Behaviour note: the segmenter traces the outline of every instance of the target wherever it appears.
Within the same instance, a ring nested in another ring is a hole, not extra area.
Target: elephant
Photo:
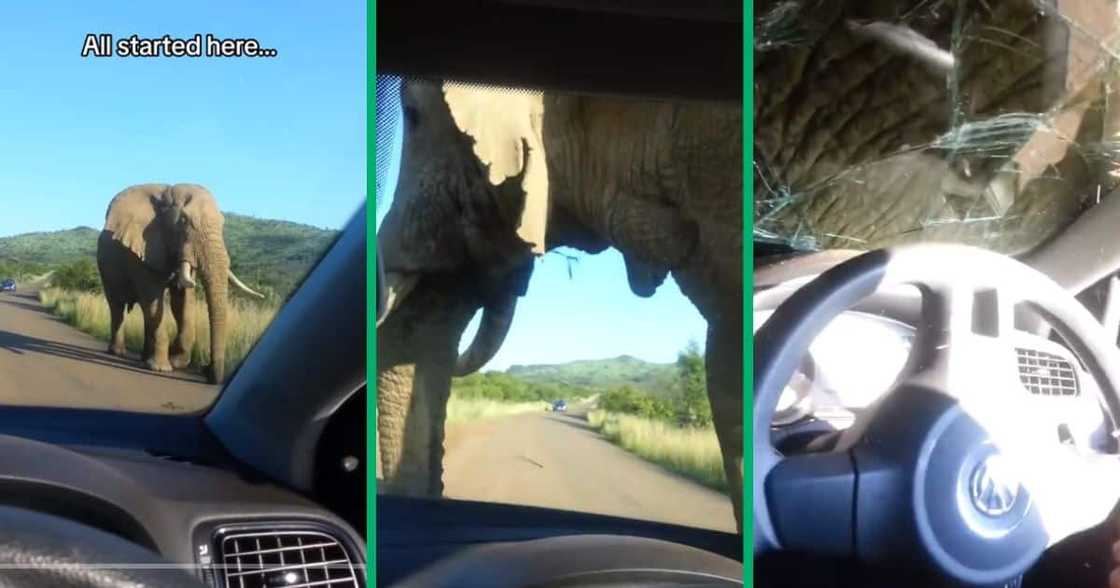
[[[1118,28],[1115,0],[904,1],[898,2],[757,0],[754,59],[754,236],[757,241],[785,242],[797,249],[871,249],[915,241],[952,241],[978,245],[1014,256],[1032,251],[1116,186],[1115,153],[1120,125],[1112,47]]]
[[[140,307],[144,321],[144,344],[141,359],[151,371],[167,372],[188,366],[195,337],[195,297],[191,289],[197,285],[196,276],[202,280],[209,312],[211,363],[207,371],[208,382],[214,384],[223,382],[228,310],[227,278],[239,292],[263,300],[263,295],[250,289],[233,274],[223,236],[224,219],[212,194],[204,187],[194,184],[152,184],[130,186],[114,196],[108,207],[104,228],[98,237],[97,264],[111,316],[109,353],[123,357],[126,353],[122,325],[125,315],[134,304]],[[166,334],[160,327],[164,312],[165,298],[170,298],[171,313],[179,328],[170,346]]]
[[[559,246],[594,254],[613,246],[622,253],[631,292],[649,298],[670,274],[707,322],[706,367],[708,394],[736,520],[741,531],[743,414],[742,197],[742,108],[739,104],[636,100],[565,93],[512,90],[433,81],[405,81],[400,90],[404,124],[399,177],[393,200],[377,233],[391,301],[377,331],[379,489],[390,494],[441,496],[444,429],[451,378],[475,372],[494,356],[511,326],[518,296],[525,294],[535,258]],[[457,343],[471,318],[481,308],[482,315],[476,336],[460,356]]]

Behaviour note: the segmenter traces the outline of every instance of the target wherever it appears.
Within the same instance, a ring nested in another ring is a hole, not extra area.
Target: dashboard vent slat
[[[1058,355],[1032,349],[1016,348],[1020,380],[1023,385],[1031,394],[1043,396],[1078,396],[1080,391],[1076,372],[1072,363]]]
[[[223,572],[224,586],[228,588],[275,588],[346,587],[361,588],[362,585],[349,551],[336,539],[326,533],[310,530],[270,531],[251,530],[225,534],[220,541],[220,561]]]

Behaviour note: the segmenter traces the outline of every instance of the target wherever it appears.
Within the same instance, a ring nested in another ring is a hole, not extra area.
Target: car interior
[[[0,407],[0,564],[8,566],[4,581],[13,586],[366,586],[366,355],[366,226],[364,205],[282,308],[238,370],[230,376],[216,403],[203,413],[177,415],[34,407]]]
[[[742,4],[738,2],[657,2],[530,0],[480,0],[455,4],[393,0],[377,2],[377,74],[409,78],[442,79],[499,86],[662,99],[702,99],[742,103]],[[389,586],[709,586],[742,585],[743,535],[608,516],[524,506],[445,499],[377,495],[377,583]]]
[[[961,246],[929,243],[865,253],[858,251],[799,252],[774,243],[755,243],[755,580],[762,586],[958,586],[1108,586],[1117,502],[1117,396],[1113,377],[1119,366],[1116,275],[1120,270],[1120,248],[1112,236],[1120,204],[1115,192],[1091,207],[1062,232],[1017,259]],[[1008,494],[975,486],[989,471],[977,466],[967,485],[953,473],[995,452],[1025,463]],[[987,516],[971,519],[965,515],[970,492]],[[914,490],[909,499],[899,495],[906,487]]]

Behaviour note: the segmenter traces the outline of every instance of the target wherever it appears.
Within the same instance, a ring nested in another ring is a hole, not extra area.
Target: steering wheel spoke
[[[775,532],[784,549],[802,550],[811,549],[816,552],[836,556],[851,556],[854,519],[855,484],[856,478],[851,456],[846,452],[799,455],[781,459],[772,469],[766,483],[765,491]]]
[[[912,351],[910,381],[930,387],[958,399],[985,398],[989,399],[1000,391],[1016,393],[1022,388],[1018,385],[1014,348],[1009,336],[1014,331],[1014,308],[1018,300],[1004,288],[979,282],[969,273],[922,284],[923,321]]]

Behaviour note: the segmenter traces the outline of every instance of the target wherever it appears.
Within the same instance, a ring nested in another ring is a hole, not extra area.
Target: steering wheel
[[[1032,566],[1044,550],[1072,534],[1101,523],[1120,499],[1120,457],[1062,443],[1043,403],[1034,402],[1021,381],[1012,336],[1015,305],[1024,303],[1049,321],[1099,384],[1102,404],[1114,432],[1120,408],[1120,352],[1089,312],[1070,294],[1046,276],[1013,259],[986,250],[951,244],[923,244],[868,252],[829,269],[789,297],[754,336],[754,555],[773,550],[790,550],[878,561],[919,563],[965,584],[998,584],[1020,576]],[[862,413],[830,452],[783,456],[771,445],[770,428],[778,398],[814,339],[834,317],[886,285],[912,285],[922,293],[921,321],[907,367],[893,388]]]
[[[0,585],[13,588],[35,588],[44,586],[78,588],[138,588],[142,587],[203,588],[205,584],[184,570],[170,564],[154,553],[122,538],[66,519],[17,508],[0,506]]]

